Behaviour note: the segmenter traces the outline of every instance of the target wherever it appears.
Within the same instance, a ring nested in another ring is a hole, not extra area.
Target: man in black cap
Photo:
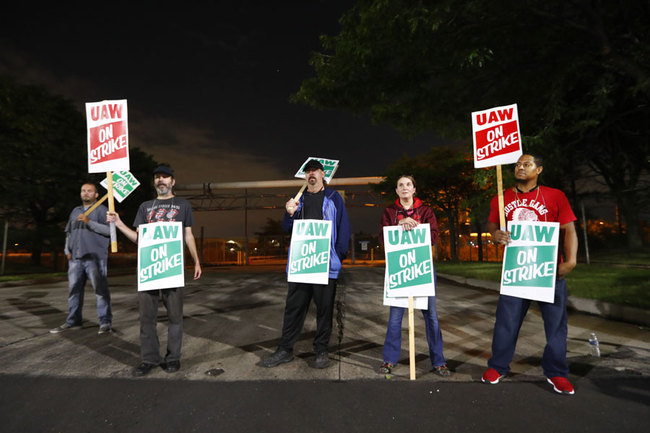
[[[317,159],[311,159],[304,167],[307,189],[297,202],[292,197],[285,205],[286,212],[282,223],[285,231],[291,233],[294,221],[298,219],[315,219],[332,221],[332,234],[330,246],[329,284],[294,283],[290,281],[286,302],[281,339],[277,349],[273,354],[261,361],[260,365],[270,368],[294,360],[293,347],[300,335],[312,297],[317,309],[316,314],[317,328],[313,343],[314,350],[316,355],[314,367],[323,369],[329,365],[328,345],[332,330],[332,321],[337,279],[348,250],[350,238],[350,225],[346,209],[342,197],[335,190],[326,188],[325,175],[323,166]]]
[[[180,362],[182,341],[183,295],[183,287],[138,292],[138,300],[140,319],[141,363],[134,371],[134,376],[143,376],[149,373],[154,366],[161,365],[169,374],[180,370]],[[183,231],[184,239],[194,263],[194,280],[200,278],[202,272],[197,251],[195,240],[192,232],[193,218],[192,209],[190,203],[184,199],[174,196],[173,189],[175,182],[173,171],[166,165],[160,165],[153,172],[154,185],[158,196],[153,200],[142,203],[139,208],[133,225],[137,230],[132,230],[121,221],[118,214],[114,212],[107,212],[109,222],[115,222],[116,227],[128,238],[137,244],[138,238],[138,225],[150,223],[179,221],[183,223]],[[159,296],[166,308],[169,322],[168,333],[167,351],[163,361],[161,356],[156,327]]]

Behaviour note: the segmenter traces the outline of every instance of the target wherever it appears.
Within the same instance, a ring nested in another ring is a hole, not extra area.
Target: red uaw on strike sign
[[[517,104],[498,107],[482,111],[472,112],[472,116],[474,151],[474,167],[479,168],[514,163],[522,155],[522,151],[517,108]]]
[[[96,173],[114,171],[128,171],[129,169],[127,100],[113,100],[90,103],[86,103],[86,108],[88,132],[88,173]]]

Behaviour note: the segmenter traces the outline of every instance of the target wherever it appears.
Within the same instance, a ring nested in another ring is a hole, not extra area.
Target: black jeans
[[[332,331],[332,323],[334,303],[336,292],[337,279],[329,279],[329,283],[325,285],[302,283],[289,283],[288,291],[285,309],[281,341],[278,348],[291,352],[300,335],[312,298],[316,306],[317,329],[313,344],[315,353],[327,352],[329,341]]]
[[[180,361],[183,331],[183,287],[168,289],[144,291],[138,292],[138,298],[140,317],[140,331],[141,357],[143,362],[157,365],[161,362],[160,347],[157,331],[157,317],[159,298],[161,298],[167,311],[168,323],[167,351],[164,360],[167,362]]]

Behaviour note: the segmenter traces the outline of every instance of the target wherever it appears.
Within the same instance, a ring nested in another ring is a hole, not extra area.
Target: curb
[[[650,310],[643,309],[625,306],[597,300],[577,297],[569,295],[567,301],[567,308],[581,312],[596,315],[615,320],[643,326],[650,327]],[[438,277],[464,285],[497,291],[497,293],[500,289],[500,282],[482,280],[447,274],[439,273],[435,273]]]

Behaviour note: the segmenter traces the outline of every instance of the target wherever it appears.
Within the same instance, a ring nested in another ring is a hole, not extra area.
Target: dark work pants
[[[183,330],[183,287],[169,289],[142,291],[138,292],[138,298],[140,317],[140,337],[142,362],[152,364],[160,364],[161,360],[159,341],[156,328],[159,298],[160,296],[167,311],[168,321],[168,328],[167,351],[165,358],[165,362],[180,361]]]
[[[566,307],[568,293],[565,279],[558,279],[555,286],[555,296],[554,303],[538,302],[544,324],[546,343],[541,363],[544,375],[550,378],[555,376],[568,377],[569,370],[566,358],[568,327],[568,317]],[[503,375],[507,374],[510,370],[510,363],[514,355],[520,328],[532,301],[525,299],[504,295],[500,295],[497,307],[492,346],[492,356],[488,361],[488,366],[496,370]]]
[[[329,283],[325,285],[302,283],[288,283],[288,291],[284,315],[282,334],[279,348],[291,352],[301,333],[312,297],[316,306],[316,313],[317,329],[313,344],[315,353],[327,352],[332,329],[333,310],[336,291],[337,279],[329,279]]]

